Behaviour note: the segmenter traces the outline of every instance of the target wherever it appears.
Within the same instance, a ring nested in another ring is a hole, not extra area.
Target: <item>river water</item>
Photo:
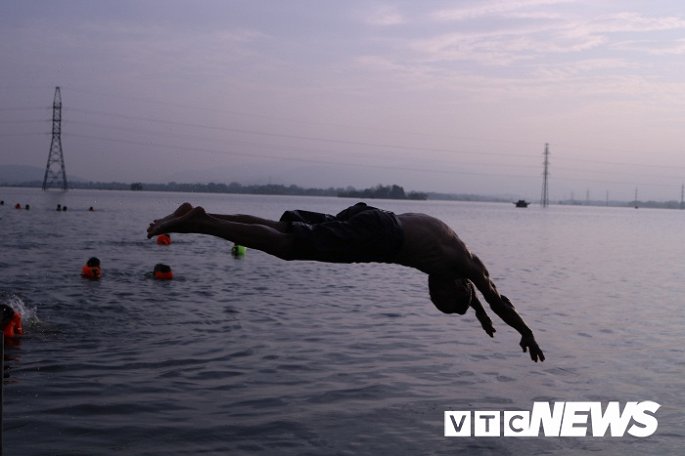
[[[493,315],[497,337],[487,338],[472,315],[447,316],[434,309],[427,295],[427,277],[415,270],[388,264],[331,264],[283,261],[251,249],[242,259],[230,256],[230,243],[207,235],[174,235],[171,246],[159,246],[144,236],[148,223],[187,200],[212,212],[245,213],[277,219],[283,210],[296,208],[335,213],[356,201],[330,198],[97,191],[42,192],[36,189],[0,188],[0,300],[23,312],[25,337],[5,348],[3,431],[5,454],[38,455],[175,455],[198,454],[330,455],[579,454],[681,454],[685,429],[685,326],[684,211],[557,206],[517,209],[511,204],[417,201],[372,201],[374,205],[398,212],[424,212],[445,220],[487,265],[500,291],[510,297],[535,334],[548,359],[537,365],[518,349],[518,335]],[[512,438],[444,438],[444,410],[530,410],[534,401],[649,401],[660,403],[657,432],[650,437]],[[96,282],[80,278],[80,268],[90,256],[100,257],[104,275]],[[172,265],[176,278],[166,283],[150,279],[152,267],[160,262]],[[30,210],[14,209],[15,204],[30,204]],[[54,211],[57,204],[67,205],[67,212]]]

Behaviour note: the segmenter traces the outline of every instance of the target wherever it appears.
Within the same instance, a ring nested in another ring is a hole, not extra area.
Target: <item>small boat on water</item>
[[[530,203],[524,200],[518,200],[518,201],[514,203],[517,208],[527,208]]]

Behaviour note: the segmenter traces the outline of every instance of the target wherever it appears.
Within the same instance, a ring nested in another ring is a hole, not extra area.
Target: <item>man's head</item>
[[[435,306],[441,311],[448,314],[455,313],[462,315],[466,313],[473,297],[473,287],[467,279],[440,276],[436,275],[429,275],[428,280],[430,297]]]

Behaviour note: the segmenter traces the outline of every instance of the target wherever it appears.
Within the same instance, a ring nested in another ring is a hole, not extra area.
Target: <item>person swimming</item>
[[[24,335],[22,323],[21,314],[13,309],[13,308],[5,304],[0,304],[0,325],[2,329],[4,337],[12,338]]]
[[[86,264],[82,267],[81,274],[82,277],[92,280],[96,280],[100,279],[102,275],[101,264],[100,259],[96,257],[92,257],[87,260]]]
[[[168,265],[160,263],[157,263],[154,267],[153,271],[153,275],[154,279],[159,280],[173,280],[173,273],[171,267]]]

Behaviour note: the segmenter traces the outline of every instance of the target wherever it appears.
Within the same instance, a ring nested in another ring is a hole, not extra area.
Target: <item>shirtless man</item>
[[[476,295],[474,285],[482,294],[492,309],[502,320],[521,334],[520,346],[536,362],[545,358],[530,329],[516,311],[508,298],[498,292],[485,267],[478,257],[472,254],[451,228],[441,221],[428,215],[412,213],[396,214],[359,203],[334,216],[304,211],[286,211],[278,222],[249,215],[231,215],[209,214],[201,207],[194,207],[185,202],[174,213],[151,223],[147,230],[148,238],[163,233],[198,233],[216,236],[250,248],[260,250],[284,260],[306,260],[349,263],[360,262],[379,262],[394,263],[418,269],[428,275],[430,298],[437,308],[445,313],[463,314],[472,306],[482,327],[489,336],[493,338],[495,330],[490,319]]]

